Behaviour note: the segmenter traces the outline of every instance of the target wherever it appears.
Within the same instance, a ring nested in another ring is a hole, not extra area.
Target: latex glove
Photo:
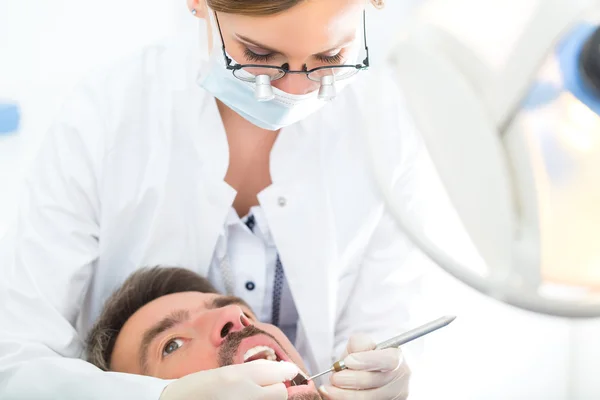
[[[292,363],[261,360],[257,360],[252,362],[203,371],[188,375],[172,382],[164,389],[159,400],[224,400],[237,399],[260,400],[284,400],[288,398],[287,390],[283,382],[294,378],[299,372],[298,367]]]
[[[359,399],[364,400],[407,399],[411,372],[403,357],[401,350],[393,348],[375,351],[376,345],[367,335],[359,334],[352,336],[349,340],[346,351],[342,358],[348,369],[332,374],[330,378],[331,385],[322,386],[318,389],[326,400],[346,400]]]

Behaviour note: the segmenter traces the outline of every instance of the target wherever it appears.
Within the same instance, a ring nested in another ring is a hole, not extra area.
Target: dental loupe
[[[268,75],[257,75],[255,81],[256,86],[255,91],[255,97],[257,101],[263,102],[271,100],[275,98],[271,84],[271,77]]]
[[[318,95],[319,99],[321,99],[326,101],[330,101],[334,99],[337,95],[335,84],[335,75],[326,75],[321,78],[321,83]]]

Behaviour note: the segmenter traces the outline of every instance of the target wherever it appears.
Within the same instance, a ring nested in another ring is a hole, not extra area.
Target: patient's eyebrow
[[[173,327],[189,320],[190,318],[190,314],[188,310],[180,310],[175,310],[148,329],[145,332],[141,341],[139,351],[139,364],[143,374],[147,373],[148,363],[148,350],[150,345],[156,337]]]
[[[213,309],[222,308],[231,305],[236,305],[245,307],[249,310],[253,309],[242,299],[238,297],[232,296],[218,296],[211,301],[207,306],[209,309]]]

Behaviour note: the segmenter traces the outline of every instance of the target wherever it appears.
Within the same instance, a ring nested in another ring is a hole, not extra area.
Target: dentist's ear
[[[207,7],[206,0],[187,0],[188,7],[190,11],[194,16],[202,19],[206,19],[207,13]]]
[[[385,4],[385,0],[371,0],[371,2],[375,8],[380,9],[384,8]]]

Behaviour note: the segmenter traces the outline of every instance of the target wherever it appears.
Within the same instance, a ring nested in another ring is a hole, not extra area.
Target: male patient
[[[206,279],[191,271],[180,268],[155,267],[150,269],[142,269],[132,274],[107,301],[87,340],[88,361],[103,370],[152,376],[164,379],[177,379],[196,372],[262,359],[291,361],[296,364],[302,371],[306,371],[300,356],[281,330],[272,325],[259,322],[248,305],[240,298],[220,295]],[[289,398],[299,400],[315,400],[321,398],[313,383],[288,388]]]

